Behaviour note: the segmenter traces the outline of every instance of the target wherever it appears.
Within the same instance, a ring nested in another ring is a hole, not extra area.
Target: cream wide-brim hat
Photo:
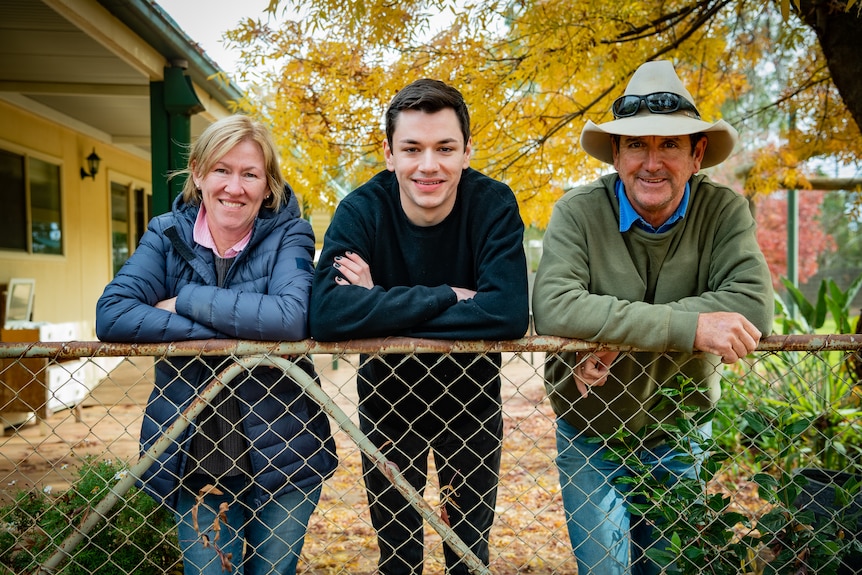
[[[708,144],[700,167],[707,168],[723,162],[732,152],[738,140],[738,134],[735,128],[722,119],[712,123],[694,118],[681,111],[668,114],[654,114],[643,106],[636,115],[618,119],[598,125],[588,120],[582,131],[580,139],[581,147],[590,155],[608,164],[613,164],[613,153],[610,135],[629,136],[676,136],[703,133],[707,135]],[[646,95],[658,92],[669,92],[677,94],[694,104],[693,98],[683,85],[670,61],[652,61],[639,66],[630,80],[624,95]]]

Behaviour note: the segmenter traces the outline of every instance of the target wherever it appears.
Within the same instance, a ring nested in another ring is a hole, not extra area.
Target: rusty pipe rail
[[[509,352],[515,353],[608,350],[637,351],[629,346],[618,346],[550,336],[531,336],[520,339],[500,341],[472,340],[440,340],[393,337],[333,342],[319,342],[310,339],[293,342],[270,342],[218,339],[163,343],[110,343],[90,341],[0,343],[0,358],[49,358],[57,361],[93,357],[160,356],[222,356],[328,354],[338,355],[356,353],[380,354],[403,353],[486,353]],[[802,335],[773,335],[762,339],[756,350],[760,352],[789,351],[862,351],[862,334],[806,334]]]

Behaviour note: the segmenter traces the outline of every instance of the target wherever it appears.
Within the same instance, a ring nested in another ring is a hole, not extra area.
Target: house
[[[182,146],[215,120],[230,114],[230,104],[243,95],[236,87],[212,77],[221,71],[153,0],[0,0],[0,179],[4,208],[0,215],[0,284],[17,277],[36,279],[32,321],[77,324],[76,339],[94,339],[95,302],[114,273],[133,250],[151,215],[168,210],[169,200],[165,172],[182,166]],[[90,175],[88,156],[99,157],[96,174]]]
[[[94,340],[95,303],[110,279],[134,249],[151,216],[166,211],[181,181],[166,182],[165,174],[182,166],[184,146],[210,123],[231,113],[231,103],[243,97],[238,87],[216,77],[221,71],[153,0],[0,0],[0,198],[0,285],[14,278],[35,279],[35,296],[30,319],[40,330],[39,341]]]

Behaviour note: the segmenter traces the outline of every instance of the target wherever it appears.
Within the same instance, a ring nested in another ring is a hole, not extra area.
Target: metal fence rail
[[[109,344],[98,342],[0,343],[0,416],[6,431],[0,442],[0,573],[121,573],[182,572],[172,516],[131,486],[148,458],[139,459],[138,442],[143,410],[153,386],[155,365],[169,357],[227,356],[236,362],[230,369],[239,372],[264,363],[287,372],[321,404],[332,420],[340,466],[326,484],[309,528],[299,567],[299,573],[374,573],[379,552],[369,515],[360,459],[362,450],[384,468],[385,460],[357,429],[356,374],[364,361],[389,354],[502,354],[503,452],[488,569],[462,550],[439,513],[448,486],[437,485],[433,458],[425,494],[402,493],[424,511],[427,573],[443,572],[443,539],[464,557],[474,573],[577,573],[566,528],[556,467],[555,420],[545,394],[543,369],[546,356],[563,352],[617,348],[539,335],[515,341],[490,342],[421,340],[390,338],[336,343],[300,342],[199,341],[164,344]],[[688,521],[687,527],[704,532],[730,517],[737,519],[726,528],[733,538],[711,548],[703,542],[683,544],[703,552],[698,561],[719,565],[722,555],[747,558],[748,566],[738,572],[759,573],[784,561],[787,566],[774,572],[793,572],[783,550],[804,558],[848,551],[851,562],[858,504],[844,502],[845,493],[835,485],[854,491],[853,480],[862,461],[862,405],[859,400],[856,357],[862,342],[858,335],[798,335],[766,337],[749,359],[721,369],[723,394],[714,415],[714,452],[724,454],[699,500],[665,494],[655,505]],[[285,357],[312,356],[320,379],[319,388]],[[229,382],[230,374],[214,374],[212,394],[201,396],[200,406]],[[825,500],[826,519],[809,511]],[[714,501],[711,519],[702,513],[706,500]],[[811,489],[825,475],[825,485]],[[775,523],[782,512],[784,525]]]

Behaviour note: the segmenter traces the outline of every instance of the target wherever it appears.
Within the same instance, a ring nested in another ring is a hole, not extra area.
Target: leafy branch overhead
[[[284,155],[285,170],[309,206],[333,206],[337,198],[382,168],[383,111],[397,89],[419,77],[436,77],[452,83],[464,93],[472,113],[475,167],[509,183],[518,195],[525,222],[545,225],[553,203],[565,190],[610,169],[580,151],[579,134],[587,119],[599,123],[610,120],[609,107],[640,63],[653,59],[672,59],[705,120],[725,118],[740,130],[746,164],[755,165],[749,188],[758,192],[757,179],[803,175],[805,160],[831,156],[844,163],[862,158],[862,76],[856,56],[862,42],[862,21],[855,0],[828,4],[821,0],[780,0],[776,3],[745,0],[672,0],[660,3],[623,0],[592,0],[573,3],[560,0],[484,1],[469,3],[450,0],[407,0],[400,2],[271,0],[267,14],[249,19],[227,34],[228,42],[243,52],[241,80],[253,87],[241,107],[271,121]],[[757,153],[769,144],[783,148],[781,156],[770,148],[767,155],[783,162],[757,162]],[[830,35],[839,35],[843,44],[835,46]]]

